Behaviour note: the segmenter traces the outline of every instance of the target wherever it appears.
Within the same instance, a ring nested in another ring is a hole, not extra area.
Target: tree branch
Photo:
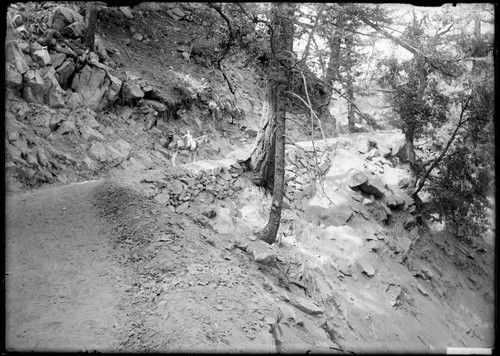
[[[458,124],[447,143],[447,144],[439,156],[434,159],[434,160],[423,176],[420,180],[418,185],[414,192],[411,195],[412,198],[414,198],[424,186],[425,182],[434,168],[436,167],[446,154],[452,143],[454,141],[459,129],[463,124],[467,122],[468,119],[463,120],[463,116],[468,105],[472,97],[469,97],[463,106]]]
[[[452,29],[454,24],[452,23],[451,23],[448,28],[443,30],[444,31],[438,32],[437,31],[435,37],[440,37],[448,32]]]
[[[374,131],[375,129],[374,124],[369,120],[357,106],[355,103],[348,98],[342,93],[336,89],[332,86],[332,89],[340,95],[346,100],[354,106],[354,107],[363,118],[370,126]]]
[[[236,99],[235,92],[228,77],[226,75],[221,63],[228,53],[234,38],[233,28],[230,20],[223,12],[220,6],[213,3],[208,3],[208,6],[214,9],[226,22],[228,26],[229,32],[229,37],[226,47],[225,45],[225,50],[221,57],[217,60],[218,68],[221,72],[224,78],[228,85],[230,91]]]
[[[300,61],[302,62],[306,60],[309,53],[309,49],[311,42],[311,40],[317,27],[319,20],[320,19],[325,8],[325,4],[321,4],[319,11],[315,20],[314,26],[311,29],[309,33],[309,37],[304,51],[302,57]]]
[[[405,49],[412,53],[416,56],[423,59],[428,63],[434,68],[440,72],[450,77],[455,77],[445,69],[443,67],[439,60],[426,56],[419,51],[400,39],[394,36],[388,32],[378,25],[367,19],[364,15],[360,14],[359,17],[364,23],[373,28]]]

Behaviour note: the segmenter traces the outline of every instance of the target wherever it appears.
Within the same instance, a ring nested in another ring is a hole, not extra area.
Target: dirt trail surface
[[[120,322],[113,280],[119,273],[119,266],[109,258],[109,243],[103,234],[103,221],[96,219],[92,192],[101,181],[94,181],[85,183],[45,189],[7,197],[6,282],[6,346],[8,350],[25,351],[43,351],[116,350],[121,340],[115,327]]]
[[[7,319],[6,347],[10,351],[117,351],[150,352],[186,351],[231,352],[387,352],[445,352],[447,347],[485,347],[493,344],[493,288],[491,282],[494,245],[472,248],[437,234],[417,238],[404,266],[398,241],[406,234],[400,217],[393,226],[384,230],[372,219],[355,215],[343,226],[333,222],[326,227],[307,220],[304,215],[317,220],[318,206],[309,207],[304,214],[288,208],[283,214],[284,227],[294,221],[295,232],[285,235],[281,244],[272,247],[254,238],[251,228],[265,222],[269,198],[248,181],[237,199],[213,200],[211,219],[204,216],[203,204],[197,202],[184,213],[178,213],[148,196],[153,181],[165,184],[161,178],[167,173],[157,170],[128,171],[116,169],[104,180],[47,188],[7,197],[6,283]],[[343,188],[336,190],[326,184],[332,200],[341,201],[348,191]],[[332,174],[342,175],[344,166],[338,164]],[[326,216],[339,217],[340,212],[333,210]],[[330,183],[345,184],[333,177]],[[382,236],[374,240],[373,230]]]
[[[298,312],[293,314],[300,325],[278,339],[270,332],[280,319],[279,295],[249,256],[218,248],[210,231],[203,231],[186,216],[176,214],[141,196],[134,190],[105,181],[94,181],[8,196],[7,201],[7,241],[6,258],[7,322],[6,345],[8,351],[157,351],[176,350],[192,351],[249,350],[267,352],[276,351],[276,341],[287,340],[288,349],[328,349],[329,339],[325,333],[306,341],[312,333],[301,330],[310,322]],[[221,247],[230,241],[218,235],[217,245]],[[281,328],[292,328],[288,321]]]

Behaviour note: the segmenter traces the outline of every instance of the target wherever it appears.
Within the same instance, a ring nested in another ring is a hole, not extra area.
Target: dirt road
[[[101,182],[96,181],[79,184],[49,188],[6,197],[6,349],[14,351],[44,351],[117,350],[120,340],[116,326],[120,322],[117,307],[118,301],[114,294],[114,285],[120,273],[118,265],[109,258],[109,242],[106,238],[104,222],[96,218],[92,204],[92,190]]]

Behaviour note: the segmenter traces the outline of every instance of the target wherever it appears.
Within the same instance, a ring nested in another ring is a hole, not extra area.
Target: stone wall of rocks
[[[285,182],[286,186],[284,196],[284,208],[295,208],[301,210],[305,210],[307,206],[307,202],[314,194],[316,190],[318,181],[328,170],[331,165],[331,157],[332,151],[326,146],[316,149],[316,151],[309,149],[305,149],[299,146],[286,145],[285,170]]]
[[[222,199],[233,196],[243,188],[238,178],[243,173],[243,169],[239,164],[235,162],[228,168],[219,166],[214,168],[204,170],[192,171],[181,169],[166,171],[164,179],[157,179],[150,183],[154,183],[158,193],[154,199],[174,212],[180,213],[185,212],[188,208],[194,204],[210,204],[216,199]]]

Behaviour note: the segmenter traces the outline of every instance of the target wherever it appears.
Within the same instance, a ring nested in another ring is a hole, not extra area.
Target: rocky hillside
[[[241,61],[229,64],[224,73],[214,68],[208,48],[190,47],[185,44],[198,37],[203,27],[187,20],[197,4],[165,4],[147,3],[132,9],[126,8],[102,8],[95,42],[96,52],[90,52],[81,44],[84,28],[84,9],[76,3],[61,5],[49,3],[18,3],[9,7],[6,46],[6,128],[7,176],[11,189],[56,182],[68,182],[98,176],[111,167],[133,165],[145,167],[170,165],[168,158],[154,151],[154,145],[161,143],[163,131],[171,130],[179,134],[189,129],[194,136],[208,135],[212,143],[202,148],[200,157],[220,158],[231,149],[249,142],[258,126],[262,98],[261,81],[253,69]],[[229,88],[227,79],[231,83],[234,96]]]
[[[84,31],[84,3],[15,3],[8,7],[6,49],[6,185],[10,192],[46,185],[107,177],[95,196],[95,208],[114,228],[117,261],[132,271],[125,278],[124,307],[134,320],[133,332],[124,329],[123,349],[136,351],[211,350],[382,352],[386,351],[445,352],[447,347],[492,347],[494,340],[493,240],[487,238],[471,244],[449,235],[440,224],[417,216],[413,200],[408,196],[409,170],[404,161],[404,137],[398,130],[345,135],[312,143],[291,119],[287,124],[287,135],[296,143],[286,145],[286,189],[279,243],[272,246],[255,239],[253,232],[266,224],[271,198],[250,182],[238,161],[249,154],[258,128],[263,98],[263,83],[257,67],[236,56],[218,69],[213,60],[217,47],[210,42],[208,18],[199,15],[207,10],[195,3],[144,3],[134,7],[103,7],[100,11],[95,52],[90,52],[81,44]],[[195,137],[207,135],[209,141],[202,145],[194,163],[180,153],[177,167],[158,148],[168,130],[179,134],[189,130]],[[427,145],[421,145],[419,155],[429,155]]]

